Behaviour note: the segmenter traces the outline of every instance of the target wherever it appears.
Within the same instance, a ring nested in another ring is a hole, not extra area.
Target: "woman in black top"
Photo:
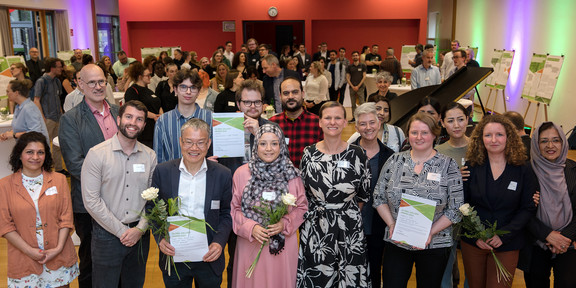
[[[236,91],[239,87],[244,79],[241,74],[239,74],[237,70],[232,70],[226,75],[224,87],[226,89],[218,95],[216,100],[214,104],[214,112],[236,112],[240,110],[237,106],[236,95]]]
[[[177,97],[175,94],[173,84],[173,79],[177,71],[177,67],[175,63],[170,63],[166,66],[165,70],[168,80],[166,80],[159,82],[157,87],[155,91],[155,95],[159,97],[161,101],[161,104],[163,112],[167,112],[175,108],[178,103]]]
[[[392,83],[393,79],[392,75],[388,72],[384,71],[377,74],[375,78],[377,85],[378,91],[375,92],[369,95],[368,98],[369,99],[376,96],[376,95],[380,95],[385,97],[390,101],[399,96],[396,93],[389,91],[389,88]]]
[[[148,110],[146,125],[142,134],[137,138],[140,142],[153,149],[153,139],[156,121],[162,113],[161,100],[146,86],[150,83],[151,71],[145,68],[143,64],[139,62],[132,64],[129,70],[130,76],[135,81],[134,84],[127,89],[124,97],[126,102],[132,100],[138,100],[144,103]]]

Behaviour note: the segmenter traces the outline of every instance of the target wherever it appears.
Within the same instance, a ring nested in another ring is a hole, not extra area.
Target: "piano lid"
[[[479,84],[493,72],[493,68],[483,67],[463,67],[439,85],[435,85],[419,88],[408,92],[394,99],[390,102],[392,113],[389,123],[401,127],[405,126],[412,115],[417,112],[418,103],[423,99],[428,96],[436,98],[441,103],[442,107],[450,102],[458,100],[467,94],[472,89]]]

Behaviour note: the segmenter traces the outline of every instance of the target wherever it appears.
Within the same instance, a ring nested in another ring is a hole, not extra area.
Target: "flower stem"
[[[246,272],[246,278],[251,278],[252,275],[258,262],[262,251],[267,242],[268,241],[264,241],[261,246],[257,255],[255,259],[249,268]]]

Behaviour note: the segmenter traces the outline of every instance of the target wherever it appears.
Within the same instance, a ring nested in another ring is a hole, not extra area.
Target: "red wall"
[[[384,58],[387,47],[391,47],[395,49],[396,58],[401,58],[401,45],[413,44],[418,42],[419,20],[414,19],[410,20],[391,20],[386,19],[382,20],[321,20],[312,22],[312,46],[308,46],[309,51],[316,52],[319,44],[323,42],[327,42],[328,48],[337,50],[341,47],[345,47],[347,51],[347,57],[351,58],[352,51],[356,50],[360,52],[363,46],[371,46],[376,43],[379,47],[379,54]],[[338,26],[338,30],[333,28]]]
[[[198,54],[198,60],[204,56],[209,58],[219,45],[224,45],[226,41],[231,41],[235,44],[235,32],[222,32],[222,21],[175,21],[163,22],[132,22],[128,23],[128,29],[130,32],[131,55],[137,59],[141,59],[140,54],[140,48],[145,47],[166,47],[181,46],[183,51],[196,51]]]
[[[200,55],[211,54],[215,47],[229,40],[234,41],[234,51],[243,43],[243,32],[242,21],[276,20],[283,21],[293,21],[304,20],[304,40],[310,52],[314,52],[317,44],[323,41],[328,42],[329,48],[338,48],[341,42],[349,51],[359,49],[363,45],[378,43],[384,47],[393,46],[398,52],[401,44],[424,43],[426,38],[428,0],[312,0],[220,0],[216,1],[196,0],[165,0],[161,2],[136,0],[119,0],[122,47],[135,58],[139,59],[140,49],[143,45],[149,47],[165,46],[159,43],[168,43],[182,46],[184,50],[196,50]],[[221,21],[236,21],[236,31],[228,33],[222,32]],[[267,11],[270,6],[278,7],[278,16],[274,18],[268,16]],[[176,35],[168,31],[174,29],[185,31]],[[198,35],[203,38],[189,37]]]

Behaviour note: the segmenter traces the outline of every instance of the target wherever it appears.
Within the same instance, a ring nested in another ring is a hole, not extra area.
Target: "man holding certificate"
[[[210,135],[210,126],[202,120],[194,118],[187,121],[181,128],[179,140],[183,157],[179,159],[175,159],[158,165],[153,175],[152,186],[159,189],[159,198],[165,201],[179,197],[180,201],[179,215],[189,216],[206,221],[215,231],[203,225],[192,224],[186,227],[177,223],[173,223],[170,228],[179,227],[170,232],[170,242],[165,239],[160,235],[154,234],[160,250],[160,267],[163,273],[163,279],[166,287],[192,287],[193,281],[197,287],[220,287],[225,263],[223,249],[228,239],[232,226],[230,207],[232,195],[232,176],[230,170],[218,163],[206,160],[206,155],[211,144]],[[168,273],[166,265],[166,255],[174,257],[176,272]],[[190,233],[171,233],[181,228],[190,229]]]
[[[408,137],[411,146],[411,150],[394,154],[384,165],[374,192],[374,206],[387,225],[385,237],[386,244],[384,255],[384,287],[406,287],[414,264],[418,267],[416,273],[418,287],[440,287],[442,277],[450,252],[450,247],[454,244],[452,238],[452,225],[459,222],[462,218],[458,209],[463,203],[463,193],[462,178],[457,163],[451,158],[437,152],[433,147],[435,140],[440,134],[440,128],[436,120],[424,113],[418,113],[410,118]]]

